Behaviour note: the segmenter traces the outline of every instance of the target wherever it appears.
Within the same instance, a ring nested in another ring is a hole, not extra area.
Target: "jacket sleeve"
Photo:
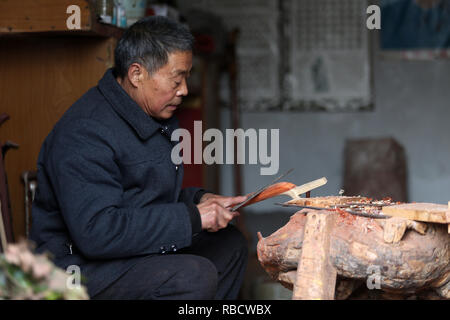
[[[200,201],[201,197],[205,194],[209,192],[201,188],[195,187],[189,187],[183,189],[180,194],[178,201],[185,203],[189,210],[192,229],[192,235],[199,233],[202,229],[200,214],[196,206]]]
[[[182,202],[163,204],[150,204],[136,208],[125,208],[121,206],[123,194],[120,169],[115,160],[117,147],[111,131],[96,121],[86,119],[65,125],[64,130],[57,131],[47,153],[46,170],[58,202],[62,215],[75,246],[88,258],[96,259],[105,258],[120,258],[139,255],[157,253],[163,248],[167,251],[174,245],[178,248],[190,246],[192,238],[192,229],[188,205]]]

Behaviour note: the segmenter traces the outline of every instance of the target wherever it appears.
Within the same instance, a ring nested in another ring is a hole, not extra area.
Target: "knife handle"
[[[288,182],[280,182],[272,185],[268,187],[264,190],[258,195],[254,198],[249,201],[241,207],[241,208],[249,205],[255,203],[274,197],[283,193],[291,189],[296,187],[296,185],[292,183]],[[247,195],[251,197],[251,194]]]

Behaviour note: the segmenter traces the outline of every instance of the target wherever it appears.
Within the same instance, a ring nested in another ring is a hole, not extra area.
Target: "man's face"
[[[139,106],[149,115],[159,120],[163,120],[171,118],[175,111],[182,101],[182,97],[188,94],[187,82],[192,66],[192,52],[188,51],[184,52],[180,51],[169,54],[167,64],[162,67],[150,76],[144,69],[144,79],[138,87],[138,91],[136,96],[136,100]]]

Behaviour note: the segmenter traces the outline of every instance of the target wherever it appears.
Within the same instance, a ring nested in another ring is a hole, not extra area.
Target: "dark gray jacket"
[[[193,234],[201,231],[201,221],[196,205],[205,191],[199,188],[187,188],[182,190],[183,168],[173,164],[170,157],[173,144],[169,137],[178,124],[174,117],[165,122],[158,122],[146,114],[129,96],[116,81],[110,68],[99,82],[98,86],[91,89],[69,108],[47,137],[41,149],[38,161],[38,189],[32,210],[32,229],[30,238],[36,243],[38,252],[49,251],[53,254],[56,265],[64,269],[71,265],[78,265],[87,281],[88,292],[92,296],[110,284],[131,267],[144,255],[159,254],[190,246]]]

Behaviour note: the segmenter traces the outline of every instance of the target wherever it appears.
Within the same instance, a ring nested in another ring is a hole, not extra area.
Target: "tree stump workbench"
[[[392,218],[384,220],[357,216],[336,211],[303,209],[293,214],[287,224],[266,238],[258,233],[257,255],[261,265],[272,278],[293,291],[293,299],[347,299],[356,288],[363,286],[380,291],[405,297],[432,291],[434,296],[445,299],[450,299],[450,237],[447,224],[419,223],[401,218]],[[400,236],[396,236],[395,232],[401,232]],[[394,235],[388,236],[393,229]]]

